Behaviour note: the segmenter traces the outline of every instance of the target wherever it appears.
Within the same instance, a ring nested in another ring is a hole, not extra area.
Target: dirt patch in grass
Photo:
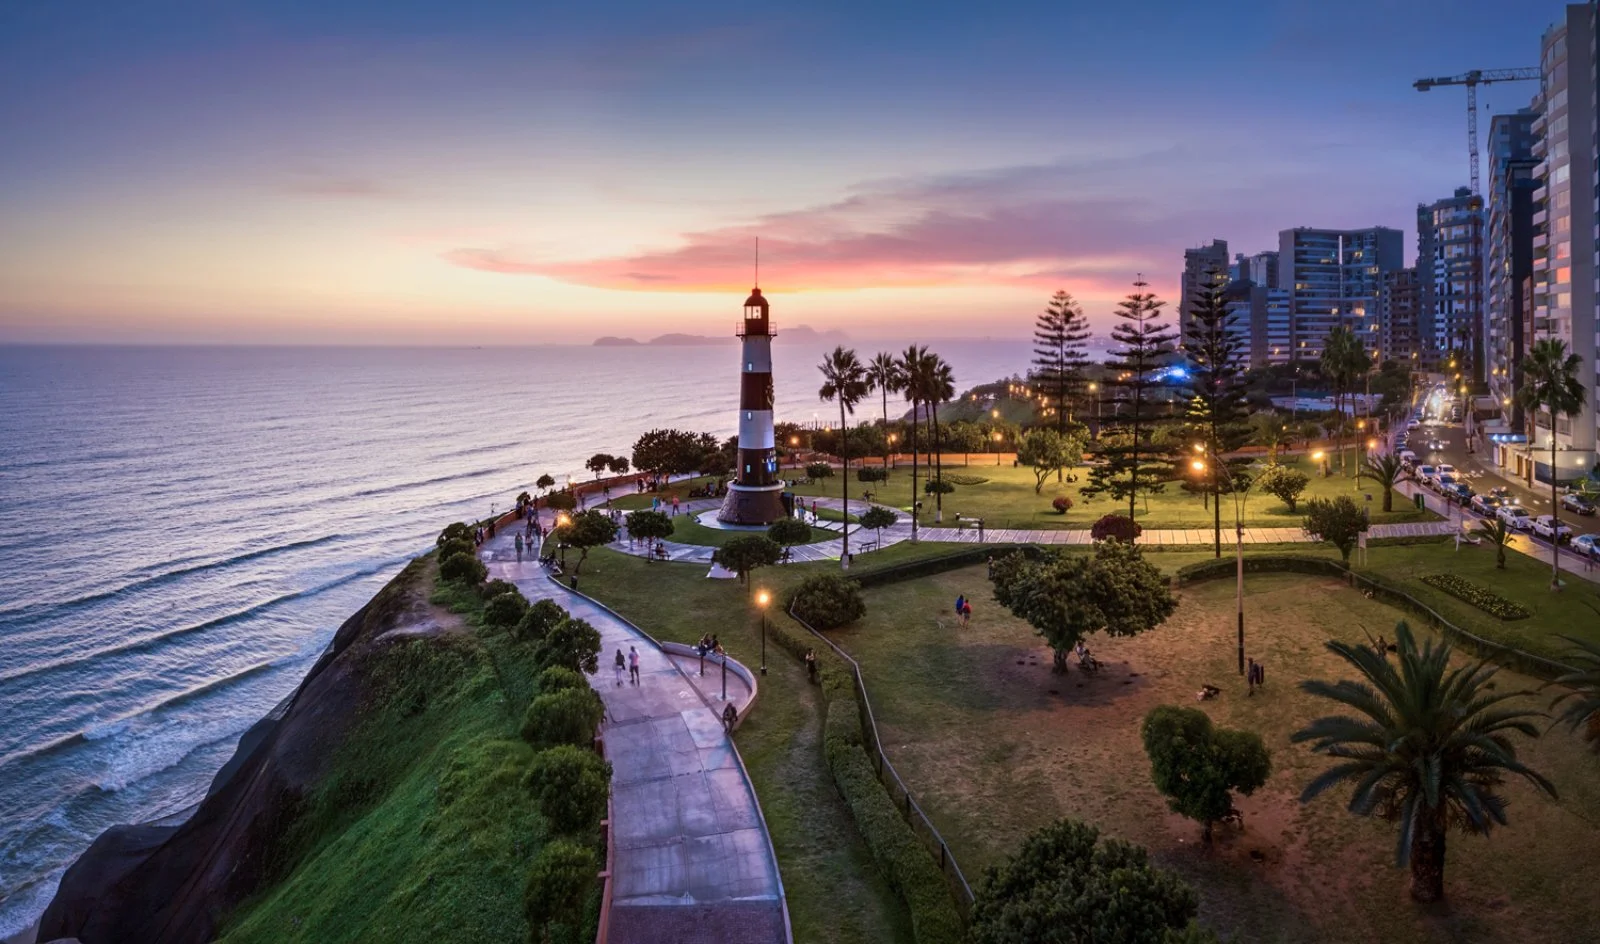
[[[1590,939],[1600,913],[1586,876],[1600,831],[1600,762],[1564,730],[1518,746],[1525,760],[1555,781],[1563,798],[1551,802],[1518,783],[1508,785],[1511,825],[1487,838],[1453,835],[1447,874],[1449,902],[1436,910],[1419,909],[1406,897],[1406,873],[1393,865],[1395,828],[1345,812],[1343,790],[1302,806],[1297,794],[1328,762],[1289,742],[1290,733],[1333,707],[1298,691],[1299,680],[1345,676],[1342,662],[1322,648],[1329,637],[1355,642],[1380,633],[1391,638],[1400,613],[1333,580],[1293,575],[1251,575],[1247,584],[1247,652],[1267,665],[1266,691],[1250,698],[1236,668],[1234,600],[1231,580],[1187,587],[1176,616],[1158,630],[1130,640],[1090,639],[1090,646],[1107,665],[1096,677],[1051,675],[1049,652],[1031,630],[992,602],[982,566],[868,591],[869,617],[834,637],[862,662],[887,749],[973,880],[1035,828],[1059,816],[1074,816],[1147,846],[1157,860],[1183,874],[1201,892],[1203,921],[1244,941],[1574,941]],[[1273,753],[1274,772],[1266,788],[1240,801],[1245,827],[1221,829],[1214,848],[1201,847],[1198,826],[1171,813],[1152,786],[1137,730],[1144,714],[1158,703],[1197,704],[1194,693],[1206,682],[1222,688],[1222,697],[1202,704],[1219,724],[1260,731]],[[946,612],[960,592],[976,602],[974,623],[964,630]],[[1536,688],[1536,681],[1502,671],[1499,687]]]

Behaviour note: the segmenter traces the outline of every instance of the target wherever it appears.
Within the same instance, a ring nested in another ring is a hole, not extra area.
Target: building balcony
[[[1549,243],[1549,237],[1547,233],[1540,232],[1533,237],[1532,245],[1535,250],[1548,247]]]
[[[736,325],[735,336],[741,338],[752,335],[759,336],[774,336],[778,333],[775,324],[769,319],[764,321],[760,319],[740,319]]]
[[[1532,225],[1541,227],[1548,221],[1549,217],[1548,209],[1542,208],[1533,213],[1531,219]]]

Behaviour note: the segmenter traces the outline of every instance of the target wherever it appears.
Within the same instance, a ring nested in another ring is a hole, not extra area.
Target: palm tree
[[[905,386],[904,374],[899,363],[891,353],[880,352],[865,366],[869,391],[874,389],[880,392],[882,398],[883,426],[885,441],[884,463],[885,477],[889,468],[890,458],[888,418],[887,413],[887,398],[890,393],[897,393],[903,390]]]
[[[1269,448],[1269,463],[1276,463],[1278,449],[1291,443],[1293,437],[1279,414],[1271,411],[1260,411],[1250,415],[1251,432],[1254,444]]]
[[[1478,530],[1479,535],[1490,542],[1496,548],[1497,569],[1505,569],[1506,553],[1505,548],[1511,544],[1516,534],[1503,520],[1496,517],[1486,519],[1480,522]]]
[[[1345,467],[1344,440],[1345,398],[1353,387],[1356,377],[1371,367],[1371,360],[1364,349],[1360,339],[1347,327],[1341,325],[1333,328],[1326,339],[1320,361],[1321,372],[1334,384],[1336,408],[1339,420],[1338,435],[1339,464],[1342,472]]]
[[[1552,518],[1559,524],[1559,503],[1557,497],[1556,439],[1555,432],[1557,418],[1561,416],[1571,417],[1582,409],[1586,396],[1585,384],[1579,379],[1581,360],[1578,355],[1568,353],[1564,342],[1554,337],[1535,341],[1522,366],[1524,385],[1516,392],[1520,404],[1530,416],[1541,408],[1547,409],[1551,416],[1549,443],[1551,452],[1550,475]],[[1560,590],[1559,567],[1559,540],[1552,540],[1552,590]],[[1536,432],[1538,424],[1531,421],[1530,426]]]
[[[1383,512],[1392,512],[1392,497],[1394,488],[1404,474],[1404,467],[1401,459],[1392,452],[1375,455],[1367,454],[1360,473],[1374,479],[1383,488]]]
[[[925,366],[922,397],[930,406],[935,476],[936,523],[942,522],[942,445],[939,434],[938,405],[951,400],[955,395],[953,373],[949,364],[936,354],[929,354]]]
[[[910,446],[913,459],[910,512],[912,529],[911,539],[913,543],[917,541],[919,520],[917,505],[918,497],[918,444],[920,393],[921,385],[919,377],[928,356],[927,347],[912,345],[903,352],[898,362],[902,387],[911,406],[912,425]]]
[[[1584,725],[1586,740],[1600,743],[1600,643],[1563,636],[1575,647],[1568,653],[1568,662],[1578,666],[1575,670],[1555,679],[1553,683],[1566,686],[1571,689],[1558,697],[1551,704],[1552,711],[1564,701],[1573,700],[1556,718],[1556,723],[1566,723],[1572,730]]]
[[[1454,827],[1470,833],[1487,834],[1494,825],[1506,825],[1506,799],[1497,791],[1509,773],[1523,778],[1554,798],[1555,788],[1545,777],[1519,762],[1509,735],[1513,731],[1535,739],[1539,733],[1532,720],[1544,713],[1508,707],[1505,703],[1526,693],[1494,691],[1491,680],[1498,670],[1482,661],[1468,667],[1450,668],[1451,646],[1429,640],[1420,648],[1403,620],[1396,628],[1398,666],[1369,647],[1330,640],[1326,647],[1354,667],[1365,681],[1304,681],[1301,689],[1353,709],[1359,714],[1320,717],[1292,736],[1294,743],[1312,741],[1312,750],[1340,760],[1305,787],[1300,800],[1306,803],[1336,784],[1351,782],[1354,787],[1348,807],[1354,814],[1400,821],[1396,864],[1411,866],[1411,897],[1426,903],[1442,898],[1447,831]]]
[[[869,392],[865,369],[854,351],[839,346],[818,366],[826,381],[819,391],[819,398],[824,401],[837,400],[840,410],[840,425],[839,446],[843,468],[841,477],[844,507],[844,521],[841,566],[848,567],[849,508],[848,503],[849,480],[847,412],[853,413],[855,407]]]

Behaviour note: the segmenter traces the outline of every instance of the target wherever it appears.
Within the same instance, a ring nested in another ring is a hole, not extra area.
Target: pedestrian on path
[[[733,702],[729,701],[726,705],[722,713],[721,719],[723,722],[727,733],[731,734],[737,722],[738,712]]]
[[[817,663],[814,649],[808,648],[805,653],[804,660],[808,675],[808,679],[811,683],[815,683],[817,679]]]
[[[614,668],[615,682],[617,687],[622,686],[626,665],[626,661],[622,652],[619,647],[616,651],[614,663]]]
[[[518,561],[521,561],[524,545],[523,536],[518,532],[514,537],[515,550]]]
[[[1247,659],[1247,677],[1248,695],[1253,696],[1255,691],[1256,665],[1254,658]]]
[[[640,658],[635,646],[630,646],[629,659],[629,664],[630,680],[632,684],[639,685],[639,672]]]
[[[675,493],[672,497],[672,515],[676,517],[679,513],[679,507],[680,503],[678,497]]]

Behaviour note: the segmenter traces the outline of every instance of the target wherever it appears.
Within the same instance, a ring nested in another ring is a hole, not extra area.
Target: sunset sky
[[[1466,184],[1464,90],[1413,91],[1417,77],[1537,64],[1540,34],[1563,7],[1549,0],[1280,0],[1276,2],[973,3],[543,2],[25,0],[0,5],[0,341],[439,343],[585,342],[599,334],[728,333],[750,283],[754,237],[762,238],[761,278],[779,324],[843,328],[856,338],[1021,336],[1055,288],[1075,293],[1101,325],[1137,271],[1173,295],[1184,248],[1224,237],[1234,252],[1274,248],[1281,227],[1387,225],[1410,230],[1415,206]],[[1485,89],[1490,114],[1526,105],[1533,83]]]

